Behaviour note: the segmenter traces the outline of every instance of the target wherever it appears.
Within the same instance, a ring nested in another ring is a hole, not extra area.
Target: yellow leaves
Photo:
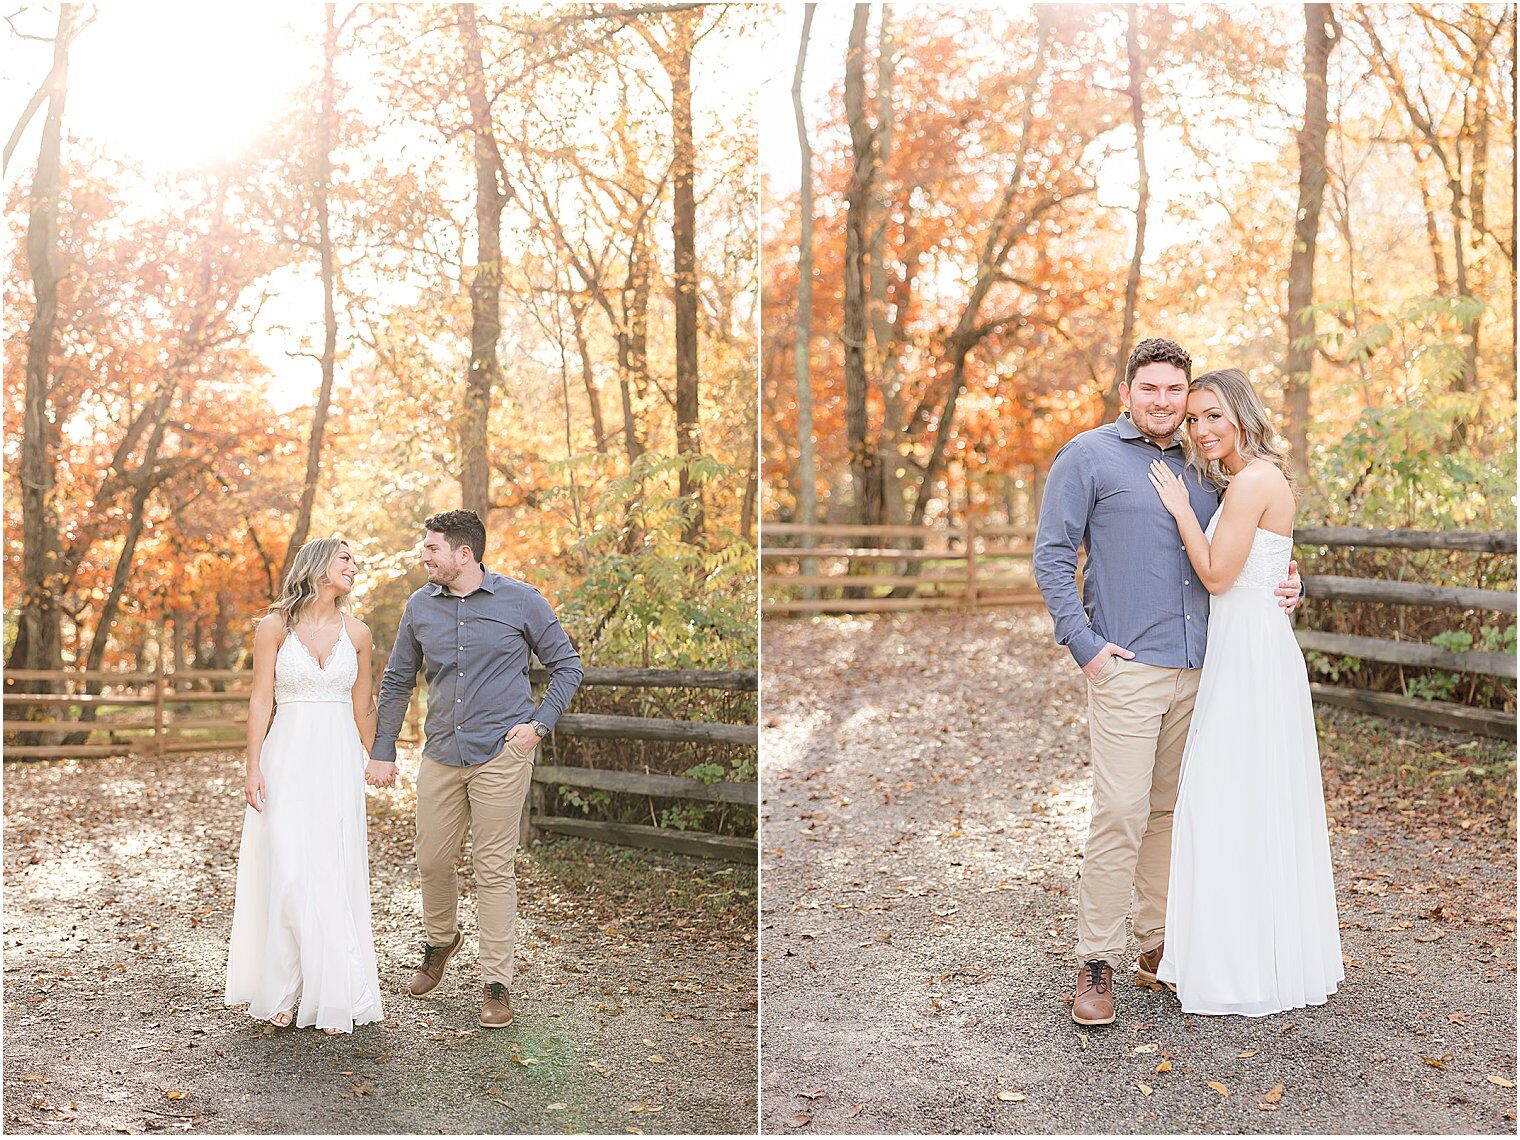
[[[1143,1096],[1148,1097],[1153,1096],[1154,1089],[1150,1086],[1140,1081],[1136,1080],[1132,1082],[1134,1086]]]
[[[646,1058],[646,1062],[652,1064],[665,1064],[666,1060],[661,1054],[652,1054]]]
[[[1505,1088],[1516,1088],[1515,1082],[1503,1077],[1497,1075],[1489,1074],[1486,1079],[1494,1085]]]
[[[1284,1092],[1284,1084],[1279,1081],[1258,1103],[1258,1108],[1263,1111],[1277,1111]]]
[[[24,1075],[23,1082],[46,1082],[47,1078],[44,1074],[38,1073],[29,1073]]]
[[[1022,1102],[1026,1099],[1024,1093],[1020,1091],[1000,1091],[996,1094],[999,1101],[1018,1103]]]
[[[1236,1053],[1237,1059],[1248,1059],[1253,1058],[1259,1055],[1260,1050],[1254,1049],[1249,1049]]]
[[[1443,1069],[1445,1064],[1453,1059],[1454,1055],[1450,1050],[1438,1058],[1433,1058],[1425,1055],[1421,1055],[1425,1063],[1436,1069]]]
[[[186,1097],[187,1093],[185,1091],[176,1089],[163,1089],[160,1085],[160,1088],[165,1098],[171,1100],[180,1100]]]
[[[1155,1068],[1155,1073],[1160,1074],[1170,1072],[1172,1068],[1172,1062],[1169,1060],[1162,1060]]]
[[[1228,1089],[1222,1082],[1214,1081],[1210,1081],[1206,1086],[1217,1093],[1223,1098],[1227,1098],[1231,1095]]]

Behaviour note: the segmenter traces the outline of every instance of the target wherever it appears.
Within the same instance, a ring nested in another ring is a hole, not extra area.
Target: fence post
[[[974,518],[968,515],[965,522],[967,600],[971,611],[975,612],[978,606],[976,537],[976,526]]]
[[[157,758],[162,759],[166,753],[165,700],[165,688],[162,653],[161,649],[155,660],[153,683],[154,691],[154,753]]]

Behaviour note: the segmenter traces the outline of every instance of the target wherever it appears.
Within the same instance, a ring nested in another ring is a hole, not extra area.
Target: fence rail
[[[7,745],[6,759],[93,758],[130,754],[163,755],[239,747],[245,743],[252,670],[190,670],[175,671],[15,670],[6,672],[3,707],[53,710],[150,709],[152,719],[117,718],[6,720],[6,732],[83,737],[77,742]],[[758,806],[754,783],[706,782],[685,776],[537,764],[533,773],[534,789],[524,813],[523,834],[525,841],[537,830],[744,862],[757,859],[756,839],[550,815],[543,811],[543,787],[586,787],[633,795]],[[758,746],[758,726],[617,715],[565,713],[555,726],[555,734],[566,737]],[[582,684],[639,688],[687,688],[755,692],[759,686],[757,670],[705,670],[587,667]],[[59,687],[85,683],[151,691],[126,693],[10,692],[17,682],[47,682]],[[240,706],[219,715],[182,716],[179,712],[221,704]],[[413,703],[402,740],[419,741],[417,704]],[[191,689],[195,685],[232,682],[234,686],[216,691]],[[548,672],[534,669],[529,679],[544,682]],[[103,732],[110,740],[91,740]]]
[[[1039,601],[1039,595],[1032,584],[1033,527],[970,522],[962,526],[940,526],[765,523],[763,538],[796,538],[797,544],[761,547],[760,558],[773,566],[797,563],[796,571],[775,570],[766,575],[765,586],[799,588],[810,593],[839,589],[851,595],[765,598],[761,613],[854,612],[927,610]],[[816,539],[889,541],[916,538],[913,544],[874,545],[846,541],[818,546]],[[843,565],[843,573],[818,573],[817,563]],[[862,591],[890,587],[891,595],[860,596]],[[921,572],[907,572],[930,563],[951,564]],[[1015,559],[1019,572],[1010,574],[1005,563]],[[942,541],[943,547],[930,548],[932,541]],[[996,539],[1013,540],[997,546]]]
[[[761,550],[762,559],[800,567],[797,572],[767,574],[765,586],[832,588],[854,596],[768,598],[761,606],[766,614],[819,612],[862,613],[950,609],[1038,601],[1041,595],[1029,586],[1001,594],[991,587],[1008,583],[985,575],[988,559],[1032,556],[1033,527],[971,523],[957,527],[763,524],[764,542],[780,537],[800,540],[796,545],[769,545]],[[1393,638],[1361,637],[1304,629],[1295,634],[1304,651],[1360,658],[1383,663],[1510,679],[1518,677],[1514,654],[1479,650],[1453,651],[1436,645]],[[1307,597],[1330,602],[1360,602],[1517,615],[1516,592],[1332,575],[1304,575]],[[1317,702],[1500,737],[1513,737],[1517,727],[1514,713],[1317,683],[1310,687]],[[1515,531],[1433,531],[1343,527],[1300,527],[1293,532],[1297,547],[1353,547],[1515,555],[1517,547]],[[948,562],[953,568],[908,575],[887,564]],[[807,562],[843,564],[843,573],[802,572]],[[989,537],[1026,540],[1003,548],[988,545]],[[860,596],[872,588],[892,587],[892,594]],[[892,542],[888,547],[861,545],[871,539]],[[831,546],[806,545],[817,539],[836,540]]]

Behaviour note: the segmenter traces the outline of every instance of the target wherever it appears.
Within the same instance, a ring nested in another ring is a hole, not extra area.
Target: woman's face
[[[325,571],[327,579],[339,597],[346,595],[352,590],[356,577],[357,565],[352,553],[344,543],[330,561]]]
[[[1185,424],[1195,446],[1205,459],[1222,463],[1236,454],[1237,428],[1227,417],[1218,396],[1209,389],[1197,389],[1188,396]]]

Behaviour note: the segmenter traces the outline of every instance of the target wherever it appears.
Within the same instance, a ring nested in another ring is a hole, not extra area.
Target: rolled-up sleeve
[[[548,684],[533,718],[552,730],[560,717],[565,712],[583,677],[581,659],[546,599],[534,589],[528,599],[524,633],[528,644],[549,674]]]
[[[1067,445],[1054,458],[1044,490],[1033,555],[1034,577],[1054,625],[1055,640],[1067,646],[1078,666],[1085,666],[1102,648],[1106,641],[1090,626],[1076,582],[1077,556],[1096,498],[1096,485],[1093,473],[1078,451]]]
[[[378,703],[377,731],[370,755],[375,760],[396,761],[396,742],[403,724],[422,659],[421,649],[412,627],[412,610],[410,601],[403,611],[392,650],[388,659],[381,682]]]

